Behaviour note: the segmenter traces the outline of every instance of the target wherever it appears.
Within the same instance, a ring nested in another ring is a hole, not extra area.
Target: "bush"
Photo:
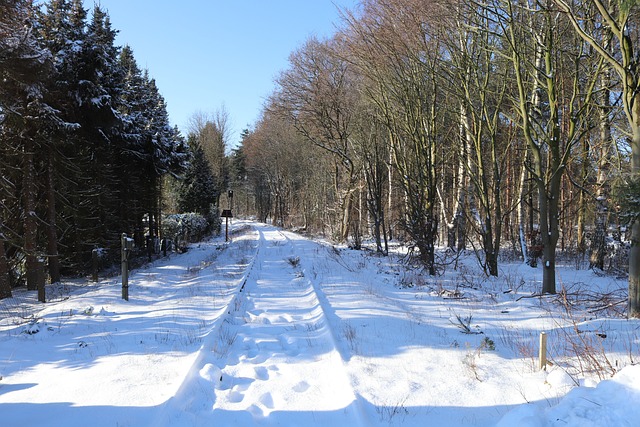
[[[165,237],[174,240],[176,248],[186,245],[186,243],[191,243],[199,241],[210,231],[210,224],[202,215],[195,213],[186,213],[184,214],[174,214],[166,216],[162,222],[162,232]]]
[[[221,230],[221,226],[222,222],[218,210],[212,207],[209,214],[207,216],[208,227],[207,232],[214,234],[219,234]]]

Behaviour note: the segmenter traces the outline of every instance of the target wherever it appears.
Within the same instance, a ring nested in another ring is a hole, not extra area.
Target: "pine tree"
[[[183,212],[196,212],[208,218],[218,192],[215,186],[215,180],[205,156],[204,151],[197,141],[197,139],[192,133],[187,140],[191,149],[191,160],[180,187],[178,203],[179,209]]]
[[[46,220],[46,253],[48,261],[48,270],[52,282],[58,282],[60,278],[60,264],[58,246],[57,210],[59,197],[56,189],[60,180],[61,163],[65,157],[58,154],[64,151],[63,147],[69,138],[71,132],[79,126],[74,113],[78,110],[74,98],[70,96],[72,86],[76,80],[75,71],[78,62],[76,58],[77,47],[82,43],[84,25],[86,20],[86,11],[82,6],[81,0],[54,0],[47,4],[45,11],[40,11],[37,26],[37,32],[41,43],[52,55],[54,67],[46,84],[50,101],[60,113],[61,120],[56,129],[52,129],[43,143],[42,160],[46,178],[44,183],[46,198],[45,216]]]
[[[36,155],[47,135],[59,123],[58,112],[47,103],[47,89],[45,83],[52,70],[51,54],[41,47],[33,31],[33,12],[35,8],[30,1],[0,1],[1,16],[0,21],[0,112],[2,139],[11,145],[5,150],[20,168],[11,170],[16,175],[3,178],[15,185],[20,185],[21,210],[14,211],[14,215],[19,213],[19,220],[22,224],[22,244],[14,242],[24,252],[28,289],[35,289],[39,253],[37,240],[38,232],[38,222],[36,214],[36,206],[38,187],[36,180]],[[0,280],[3,295],[7,295],[6,288],[7,278],[5,270],[8,266],[3,258],[0,262]],[[16,216],[8,218],[11,228],[17,224]],[[7,232],[0,230],[0,238],[6,239]],[[2,258],[6,257],[2,243]]]

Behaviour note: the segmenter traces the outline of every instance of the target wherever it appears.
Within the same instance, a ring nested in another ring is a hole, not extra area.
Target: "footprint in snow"
[[[273,409],[275,407],[273,399],[271,393],[265,393],[265,394],[261,396],[260,401],[265,407],[269,409]]]
[[[305,381],[301,381],[293,387],[293,390],[298,393],[302,393],[306,391],[310,388],[310,385]]]
[[[269,374],[268,370],[264,367],[256,367],[255,370],[255,378],[259,380],[265,381],[269,379]]]
[[[221,382],[222,378],[222,373],[220,369],[216,366],[210,363],[206,363],[202,368],[199,373],[201,377],[205,380],[213,383],[217,385]]]
[[[234,403],[238,403],[242,402],[244,398],[244,394],[238,391],[232,391],[231,393],[230,391],[228,398],[229,402]]]
[[[256,405],[252,405],[246,410],[255,418],[264,418],[264,412],[261,408]]]

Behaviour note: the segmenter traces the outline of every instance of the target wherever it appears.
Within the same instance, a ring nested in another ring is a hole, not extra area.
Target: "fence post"
[[[122,299],[129,301],[128,300],[128,241],[126,233],[122,233],[121,238],[121,264],[122,286]]]
[[[168,243],[167,238],[162,238],[160,242],[160,250],[163,254],[164,257],[168,256],[167,255],[167,247]]]
[[[37,268],[35,276],[37,285],[38,297],[38,301],[44,303],[46,302],[45,281],[45,263],[43,259],[38,259],[36,263]]]
[[[546,367],[547,363],[546,352],[547,354],[547,335],[544,331],[540,333],[539,357],[539,369],[543,371]]]
[[[98,260],[99,256],[99,252],[97,248],[92,249],[92,281],[94,282],[98,282],[98,276],[99,262]]]

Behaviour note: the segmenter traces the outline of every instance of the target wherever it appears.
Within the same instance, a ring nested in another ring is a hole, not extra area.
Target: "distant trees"
[[[229,165],[227,155],[228,141],[230,130],[230,121],[229,114],[224,106],[210,114],[199,112],[193,114],[189,122],[189,138],[195,138],[195,142],[203,151],[213,177],[213,183],[217,193],[212,201],[216,207],[219,207],[219,200],[221,193],[225,191],[229,186]]]
[[[318,163],[320,149],[315,146],[307,146],[299,143],[299,135],[291,121],[281,115],[275,115],[267,109],[254,132],[247,132],[242,142],[241,153],[246,160],[243,162],[254,197],[255,209],[260,220],[265,221],[270,217],[274,223],[283,226],[295,225],[322,230],[334,235],[337,230],[323,227],[331,225],[327,218],[336,203],[336,199],[326,199],[327,193],[311,190],[312,186],[333,186],[332,181],[335,175],[332,169],[327,169],[323,163]],[[339,221],[335,227],[341,226]]]
[[[561,192],[563,179],[568,165],[573,156],[579,157],[580,143],[592,126],[594,109],[593,96],[601,69],[598,63],[585,59],[585,44],[566,32],[567,25],[552,8],[525,3],[499,2],[490,13],[508,29],[503,36],[509,47],[507,51],[514,69],[516,91],[514,106],[523,137],[532,158],[527,166],[534,182],[538,194],[539,224],[539,234],[542,247],[543,275],[543,293],[556,293],[555,269],[556,249],[561,233],[560,226]]]
[[[306,141],[325,151],[332,159],[334,166],[333,186],[340,226],[337,235],[338,239],[347,240],[353,220],[353,205],[361,167],[353,146],[354,121],[357,98],[353,88],[354,80],[350,74],[350,68],[348,63],[332,51],[334,47],[331,42],[321,42],[311,37],[302,48],[292,54],[290,58],[291,67],[283,72],[277,79],[278,89],[272,98],[271,115],[280,115],[303,136]],[[356,226],[355,231],[360,231]]]
[[[205,218],[210,216],[217,201],[220,195],[219,187],[215,186],[215,179],[205,155],[204,149],[200,145],[196,136],[191,134],[188,139],[188,143],[191,149],[191,158],[189,164],[183,178],[179,181],[178,200],[178,209],[182,212],[192,212],[201,214]]]
[[[0,162],[3,171],[0,183],[0,294],[7,296],[13,283],[24,273],[28,288],[33,288],[40,262],[46,262],[51,281],[58,281],[63,270],[80,271],[87,267],[93,247],[112,248],[118,245],[120,233],[126,232],[134,236],[138,245],[143,245],[145,232],[152,237],[157,236],[160,217],[163,174],[180,174],[186,166],[188,148],[177,130],[170,126],[165,103],[152,78],[138,68],[130,48],[117,48],[114,44],[115,33],[108,17],[99,6],[95,7],[90,18],[81,0],[53,0],[40,7],[27,0],[0,2]]]

